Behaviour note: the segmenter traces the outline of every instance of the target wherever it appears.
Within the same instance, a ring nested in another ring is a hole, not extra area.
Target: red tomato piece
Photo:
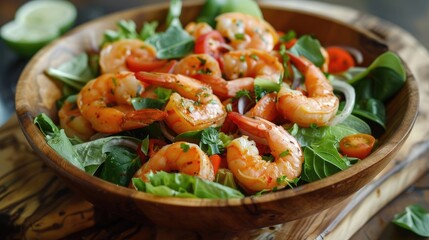
[[[225,43],[225,41],[219,31],[214,30],[207,33],[201,35],[197,38],[194,49],[194,52],[198,54],[206,53],[217,59],[221,58],[220,57],[221,51],[221,45]]]
[[[221,164],[222,160],[220,156],[221,155],[215,154],[213,156],[212,154],[209,158],[213,166],[214,172],[215,176],[216,175]]]
[[[347,136],[342,139],[341,140],[339,144],[341,153],[348,156],[349,157],[353,157],[357,158],[362,159],[368,156],[371,152],[374,146],[375,142],[375,138],[372,136],[368,134],[364,134],[360,133],[361,134],[357,134],[349,135]]]
[[[355,66],[355,61],[351,54],[346,50],[342,48],[338,47],[327,47],[326,50],[328,54],[329,58],[328,72],[334,74],[343,72],[347,70],[351,67]]]
[[[133,51],[131,54],[126,57],[125,61],[128,69],[133,72],[146,71],[151,71],[154,69],[159,68],[166,64],[168,60],[162,60],[158,59],[153,56],[149,56],[145,51]]]

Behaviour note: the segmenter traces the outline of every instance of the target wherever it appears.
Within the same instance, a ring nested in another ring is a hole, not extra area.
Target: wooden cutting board
[[[428,170],[429,166],[429,138],[427,125],[429,105],[421,104],[418,118],[414,128],[398,155],[375,180],[357,193],[338,205],[313,216],[287,223],[251,231],[230,233],[221,232],[209,233],[171,230],[156,226],[130,222],[110,214],[104,209],[98,209],[69,190],[42,162],[29,146],[20,129],[16,117],[11,118],[8,123],[0,128],[0,237],[7,239],[56,239],[65,237],[69,239],[125,239],[273,239],[348,239],[379,210]],[[421,103],[427,103],[429,96],[429,53],[410,34],[396,26],[372,16],[367,15],[348,8],[314,2],[290,1],[278,1],[272,3],[306,11],[316,11],[369,30],[386,40],[390,48],[398,53],[409,66],[419,82]]]

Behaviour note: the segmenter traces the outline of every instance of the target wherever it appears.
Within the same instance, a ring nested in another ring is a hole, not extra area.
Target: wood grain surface
[[[422,103],[416,125],[409,138],[396,157],[376,180],[354,195],[340,204],[315,215],[302,219],[269,227],[243,232],[203,232],[172,230],[152,225],[131,222],[110,214],[106,209],[98,209],[68,189],[42,162],[29,146],[22,133],[15,117],[0,129],[0,235],[7,239],[56,239],[60,238],[75,239],[222,239],[287,239],[312,239],[316,238],[337,239],[348,239],[381,208],[428,170],[427,156],[429,151],[427,120],[429,108]],[[276,3],[303,10],[322,12],[328,12],[330,16],[369,30],[386,40],[389,47],[398,52],[408,64],[419,83],[421,102],[427,102],[429,94],[429,56],[426,50],[411,36],[404,30],[377,18],[359,13],[351,9],[319,3],[303,4],[293,1],[273,1]]]

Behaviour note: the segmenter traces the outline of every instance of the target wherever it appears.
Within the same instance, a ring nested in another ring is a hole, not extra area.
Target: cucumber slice
[[[76,7],[71,3],[67,1],[59,0],[34,0],[36,1],[31,1],[21,6],[16,13],[14,20],[22,24],[33,25],[47,25],[54,26],[60,29],[60,33],[63,33],[69,29],[73,25],[77,15]]]

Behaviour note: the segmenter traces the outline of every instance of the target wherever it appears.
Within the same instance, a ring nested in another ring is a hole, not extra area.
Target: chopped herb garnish
[[[281,41],[279,42],[288,42],[293,39],[296,38],[296,34],[295,31],[291,30],[288,31],[288,32],[281,36],[279,40]]]
[[[242,54],[239,58],[239,59],[241,62],[245,62],[245,56],[243,55]]]
[[[147,157],[149,150],[149,135],[144,139],[142,140],[140,149]]]
[[[259,59],[259,57],[255,54],[253,53],[248,56],[256,61],[260,60]]]
[[[264,155],[260,156],[262,157],[262,160],[264,160],[268,162],[273,162],[275,160],[274,155],[273,157],[270,153],[269,155]]]
[[[200,62],[201,65],[205,65],[206,63],[206,59],[202,58],[198,56],[197,58]]]
[[[244,40],[245,39],[245,35],[242,33],[237,33],[234,35],[235,39],[240,40]]]
[[[181,145],[180,146],[184,153],[185,152],[186,153],[190,148],[190,146],[189,145],[185,143],[181,143]]]
[[[250,99],[252,99],[250,95],[250,92],[247,90],[240,90],[236,92],[236,94],[235,99],[239,99],[240,97],[245,96],[249,98]]]
[[[287,150],[286,150],[279,154],[279,157],[283,157],[289,155],[290,152],[288,148]]]

